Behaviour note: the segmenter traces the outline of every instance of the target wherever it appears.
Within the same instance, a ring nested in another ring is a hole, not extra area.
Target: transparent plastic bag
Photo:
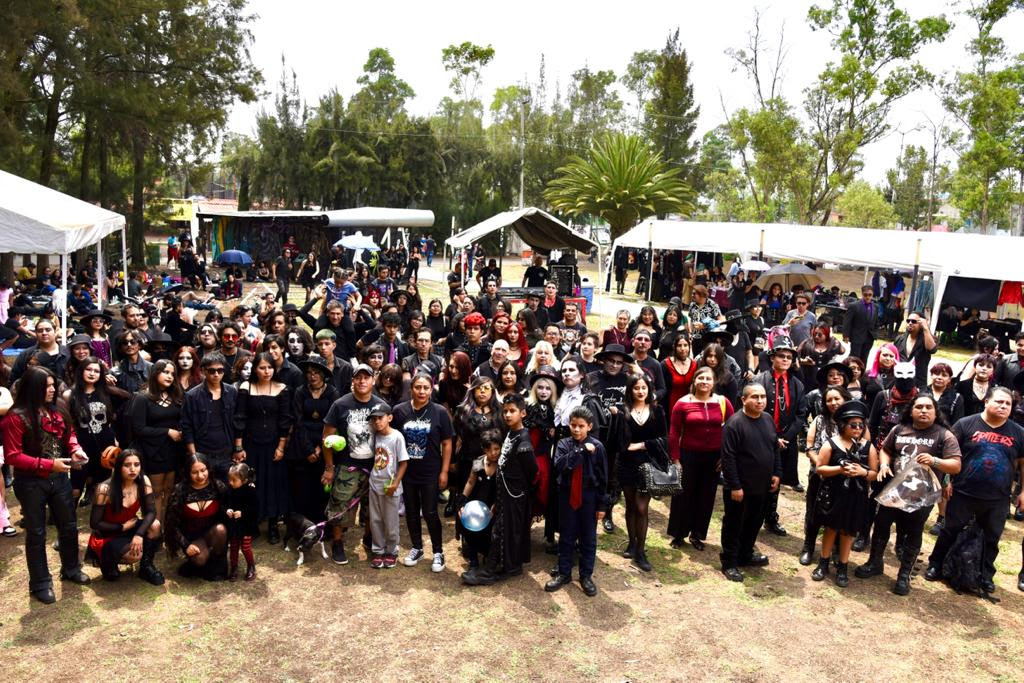
[[[941,499],[942,493],[941,483],[932,468],[911,460],[886,484],[876,497],[876,501],[881,505],[911,512],[933,505]]]

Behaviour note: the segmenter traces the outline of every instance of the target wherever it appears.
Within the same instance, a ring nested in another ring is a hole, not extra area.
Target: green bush
[[[161,265],[161,244],[151,244],[146,244],[146,262],[147,266],[157,266]]]

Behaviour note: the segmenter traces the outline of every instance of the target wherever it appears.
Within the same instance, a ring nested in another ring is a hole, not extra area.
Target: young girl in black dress
[[[868,411],[866,405],[859,401],[850,401],[840,406],[833,415],[838,427],[838,436],[828,439],[820,448],[816,461],[816,473],[822,479],[816,499],[816,519],[825,529],[822,542],[821,559],[812,574],[812,580],[821,581],[828,575],[832,549],[838,534],[839,540],[839,563],[836,570],[835,584],[840,587],[848,586],[848,560],[854,540],[866,522],[869,504],[868,493],[869,483],[877,479],[878,457],[875,448],[865,436],[866,420]]]
[[[634,565],[643,571],[649,572],[652,568],[646,556],[645,547],[648,523],[650,494],[641,489],[640,465],[650,461],[662,469],[667,468],[667,427],[661,408],[655,402],[654,388],[646,374],[632,375],[627,382],[625,393],[627,414],[625,419],[618,461],[618,477],[625,497],[628,544],[622,556],[632,560]]]
[[[552,366],[543,366],[530,377],[531,386],[526,401],[527,407],[524,425],[529,431],[540,475],[534,494],[533,516],[544,514],[549,504],[558,504],[548,499],[549,479],[552,473],[552,452],[555,440],[554,408],[557,404],[561,381]],[[549,543],[553,543],[553,539],[549,539]]]
[[[455,514],[455,500],[469,478],[473,461],[481,454],[481,438],[484,431],[496,429],[502,431],[503,424],[500,407],[496,399],[494,383],[490,378],[477,376],[473,378],[467,395],[456,411],[455,425],[458,442],[455,460],[455,476],[451,486],[452,491],[444,515],[449,517]]]
[[[229,556],[229,581],[236,581],[239,549],[244,556],[247,564],[245,580],[250,581],[255,578],[255,562],[252,550],[252,539],[258,532],[259,502],[255,487],[251,480],[251,470],[245,463],[235,463],[229,470],[228,478],[229,488],[225,497],[226,515],[228,522]]]

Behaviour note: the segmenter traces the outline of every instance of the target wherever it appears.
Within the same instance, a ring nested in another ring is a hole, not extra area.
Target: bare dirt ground
[[[800,537],[761,537],[759,547],[772,559],[769,568],[748,570],[744,585],[729,583],[717,570],[720,505],[704,552],[671,549],[663,533],[667,520],[666,504],[653,502],[649,551],[655,571],[644,575],[619,556],[624,532],[601,536],[595,578],[601,592],[587,599],[575,583],[552,595],[541,590],[554,559],[542,552],[540,528],[534,529],[535,553],[526,575],[493,587],[470,589],[459,584],[465,562],[459,557],[450,521],[445,523],[447,570],[432,575],[427,564],[388,571],[370,569],[363,548],[350,552],[351,564],[341,567],[317,557],[296,569],[293,554],[257,541],[258,578],[252,583],[212,583],[178,578],[163,554],[157,560],[169,575],[166,586],[152,587],[127,574],[117,583],[102,582],[96,569],[87,568],[95,583],[85,588],[60,583],[56,606],[43,606],[29,599],[21,536],[0,541],[0,638],[11,680],[94,680],[100,678],[170,680],[602,680],[1021,680],[1024,595],[1015,589],[1022,525],[1010,521],[1002,543],[995,604],[955,592],[914,575],[910,597],[900,598],[888,592],[895,574],[890,551],[885,577],[852,581],[847,589],[810,581],[810,570],[796,563]],[[793,532],[801,527],[804,498],[787,490],[782,501],[783,523]],[[850,567],[865,560],[864,554],[854,554]],[[50,551],[51,568],[56,571],[58,556]],[[934,538],[926,535],[925,559]],[[349,532],[350,548],[359,537]]]
[[[57,582],[58,604],[44,607],[28,597],[22,536],[0,540],[0,638],[10,680],[290,681],[295,680],[586,680],[609,681],[721,680],[793,681],[862,680],[1021,680],[1024,669],[1024,594],[1015,589],[1024,525],[1009,520],[1001,545],[994,603],[955,593],[943,585],[924,582],[920,563],[907,598],[888,592],[896,573],[890,547],[885,577],[852,581],[847,589],[810,581],[810,568],[797,564],[805,498],[786,489],[780,504],[783,524],[793,533],[785,538],[762,535],[758,545],[772,560],[768,568],[748,570],[745,584],[730,583],[717,571],[721,504],[717,507],[705,552],[671,549],[665,536],[667,501],[653,501],[648,548],[654,572],[642,574],[618,555],[625,543],[621,505],[616,510],[617,533],[599,536],[596,598],[586,598],[576,582],[551,595],[541,590],[554,557],[543,554],[540,527],[534,529],[534,557],[525,575],[490,588],[465,589],[458,579],[466,564],[459,556],[450,521],[445,519],[446,571],[432,575],[428,563],[386,571],[370,569],[356,532],[348,532],[349,565],[340,567],[317,556],[298,569],[294,555],[260,541],[255,544],[259,575],[253,583],[209,583],[175,576],[177,562],[158,555],[158,564],[169,577],[164,587],[153,587],[128,574],[115,584],[102,581],[96,568],[85,568],[95,582],[84,588]],[[423,282],[424,296],[440,294],[442,284]],[[81,544],[87,539],[87,509],[80,512]],[[921,558],[925,562],[935,537],[926,535]],[[8,491],[15,523],[21,518],[17,503]],[[854,553],[850,569],[867,559],[865,553]],[[50,550],[51,571],[58,571],[58,555]],[[293,287],[291,301],[301,304],[302,293]],[[403,521],[402,547],[409,549]]]

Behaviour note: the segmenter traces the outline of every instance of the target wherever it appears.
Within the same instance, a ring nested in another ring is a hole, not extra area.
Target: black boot
[[[835,581],[835,585],[844,589],[849,583],[847,571],[848,567],[847,563],[843,562],[838,565],[836,570]]]
[[[914,566],[916,562],[920,547],[905,547],[900,557],[901,562],[896,581],[892,589],[893,593],[902,596],[908,595],[910,589],[910,582]]]
[[[830,558],[824,556],[819,559],[817,567],[812,571],[811,578],[815,581],[822,581],[828,576],[829,572]]]
[[[857,552],[861,552],[868,547],[868,538],[866,534],[858,534],[852,546],[852,550]]]
[[[804,566],[808,566],[813,562],[816,540],[812,538],[805,541],[799,559],[799,563]]]
[[[156,553],[159,547],[159,540],[146,538],[143,542],[143,551],[139,566],[138,577],[143,580],[155,586],[163,585],[165,581],[165,577],[155,565],[153,561]]]
[[[627,559],[631,559],[634,557],[635,549],[635,544],[634,539],[630,538],[627,545],[625,549],[622,553],[622,557]]]
[[[646,556],[644,546],[638,546],[633,556],[633,564],[642,571],[647,572],[652,571],[652,566]]]
[[[872,538],[871,549],[868,561],[855,569],[854,573],[857,578],[866,579],[875,576],[883,574],[884,568],[884,552],[887,539],[881,539],[881,535],[876,532]]]

